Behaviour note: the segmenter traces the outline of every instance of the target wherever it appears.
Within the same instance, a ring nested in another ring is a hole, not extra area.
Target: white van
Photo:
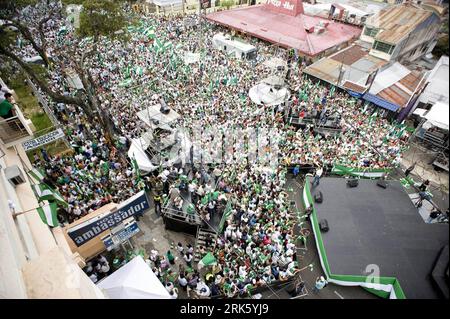
[[[252,60],[256,59],[256,48],[254,46],[240,41],[232,40],[230,36],[222,33],[218,33],[213,37],[212,41],[215,48],[222,51],[226,52],[228,54],[233,54],[237,58],[243,59]]]

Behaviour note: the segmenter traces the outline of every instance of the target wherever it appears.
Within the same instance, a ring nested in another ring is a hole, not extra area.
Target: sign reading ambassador
[[[141,191],[124,202],[119,205],[115,211],[99,215],[91,219],[68,230],[68,235],[78,247],[82,245],[107,230],[114,227],[126,219],[135,215],[144,213],[145,210],[149,209],[149,202],[145,192]]]
[[[55,141],[65,136],[65,135],[61,128],[59,128],[56,130],[51,132],[44,135],[28,141],[24,142],[22,145],[25,151],[29,151],[50,143]]]

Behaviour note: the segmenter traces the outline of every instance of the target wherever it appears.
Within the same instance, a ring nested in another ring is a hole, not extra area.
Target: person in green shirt
[[[166,255],[168,260],[171,265],[174,265],[175,263],[175,258],[171,252],[172,251],[168,250]]]
[[[12,97],[11,93],[5,93],[5,100],[3,100],[0,104],[0,117],[6,119],[10,118],[14,116],[13,109],[14,111],[14,108],[12,104]]]

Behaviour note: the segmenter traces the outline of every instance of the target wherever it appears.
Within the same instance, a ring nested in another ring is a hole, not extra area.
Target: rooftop
[[[381,31],[375,36],[376,40],[388,43],[395,44],[412,32],[415,28],[427,19],[434,14],[437,16],[434,12],[426,10],[414,5],[408,4],[403,4],[401,5],[393,6],[383,9],[377,14],[367,19],[366,26],[381,29]]]
[[[439,101],[449,104],[449,92],[448,88],[449,86],[449,56],[442,56],[428,76],[427,81],[429,83],[421,97],[421,101],[428,103],[433,103]]]
[[[307,67],[304,72],[334,85],[338,85],[339,86],[346,81],[349,81],[360,86],[365,86],[369,75],[380,68],[387,64],[387,62],[381,59],[369,55],[369,49],[363,47],[357,44],[355,44],[328,57],[323,58],[320,60]],[[340,72],[344,72],[340,83],[338,83]]]
[[[303,54],[310,56],[315,56],[329,49],[351,40],[358,38],[361,32],[359,28],[341,23],[336,22],[317,17],[313,17],[303,14],[292,15],[275,11],[268,5],[257,5],[252,6],[217,12],[209,14],[205,17],[211,21],[239,31],[243,32],[272,43],[277,43],[283,47],[297,49]],[[316,31],[322,28],[324,32],[310,32],[313,27]],[[324,27],[319,26],[323,22],[328,25]]]
[[[396,62],[384,70],[378,73],[370,90],[369,93],[375,95],[400,107],[405,107],[411,97],[412,96],[422,80],[423,74],[417,72],[411,71],[402,65]]]
[[[390,181],[387,190],[377,186],[375,180],[359,179],[359,185],[355,188],[346,187],[346,179],[338,178],[322,178],[318,187],[312,191],[312,195],[320,190],[323,194],[323,203],[313,203],[318,220],[327,219],[330,231],[317,234],[324,247],[322,259],[329,267],[330,273],[336,276],[341,275],[349,275],[350,280],[356,276],[367,276],[373,273],[373,265],[377,265],[380,277],[395,277],[398,281],[407,298],[440,298],[439,289],[435,288],[431,274],[442,249],[448,244],[449,234],[449,224],[426,224],[399,181]]]

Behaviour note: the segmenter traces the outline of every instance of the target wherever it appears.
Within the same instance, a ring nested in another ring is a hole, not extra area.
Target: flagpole
[[[34,208],[28,210],[16,213],[14,213],[11,215],[15,218],[17,216],[22,215],[29,212],[35,211],[39,208],[41,207],[42,206]]]

